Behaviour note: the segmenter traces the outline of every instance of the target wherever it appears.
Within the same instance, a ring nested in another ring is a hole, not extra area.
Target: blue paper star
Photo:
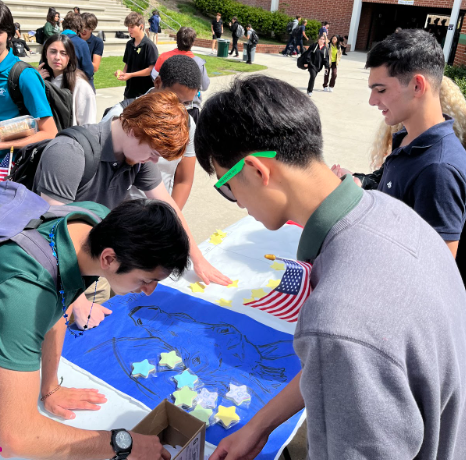
[[[198,381],[198,377],[195,375],[189,372],[189,370],[185,370],[180,374],[174,377],[174,379],[177,383],[177,387],[180,388],[187,386],[193,390],[195,386]]]
[[[155,371],[155,366],[149,363],[149,362],[146,358],[144,361],[138,362],[133,363],[133,368],[132,375],[136,377],[142,377],[147,378],[150,373]]]

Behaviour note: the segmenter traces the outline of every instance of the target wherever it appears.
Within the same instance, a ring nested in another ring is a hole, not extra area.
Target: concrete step
[[[40,23],[44,25],[46,21],[46,17],[41,13],[37,13],[29,11],[21,10],[12,10],[12,14],[15,20],[16,21],[21,23],[21,19],[24,23],[29,22]],[[100,22],[105,23],[109,23],[106,25],[118,24],[124,22],[124,17],[109,15],[101,11],[98,16],[96,13],[96,15]]]
[[[30,11],[40,14],[45,13],[45,17],[46,17],[49,7],[52,6],[64,17],[69,10],[73,10],[71,4],[53,1],[45,3],[38,2],[37,0],[8,0],[8,6],[12,12],[14,11],[19,12]],[[93,13],[97,15],[96,11],[103,13],[106,8],[97,2],[95,3],[90,3],[85,6],[85,11]],[[83,12],[82,7],[81,10]]]

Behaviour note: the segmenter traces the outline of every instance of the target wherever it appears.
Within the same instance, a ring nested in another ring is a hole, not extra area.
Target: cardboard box
[[[169,444],[175,447],[177,445],[184,447],[172,460],[204,460],[204,451],[206,427],[205,423],[199,420],[166,400],[164,400],[136,426],[131,430],[137,433],[147,435],[157,435],[163,444]]]

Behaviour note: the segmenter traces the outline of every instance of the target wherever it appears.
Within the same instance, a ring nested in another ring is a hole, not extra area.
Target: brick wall
[[[247,5],[256,7],[260,7],[266,10],[270,11],[271,5],[271,0],[241,0],[240,3]]]
[[[466,45],[462,44],[458,44],[456,51],[454,63],[454,65],[465,65],[466,67]],[[463,19],[463,26],[462,24],[461,34],[465,34],[466,36],[466,17],[464,21]]]
[[[280,0],[279,4],[279,8],[284,8],[286,13],[293,16],[300,14],[303,18],[330,22],[329,34],[333,34],[348,35],[352,12],[353,4],[353,0],[332,0],[325,2],[318,2],[311,0]],[[249,0],[243,0],[242,2],[251,1]]]

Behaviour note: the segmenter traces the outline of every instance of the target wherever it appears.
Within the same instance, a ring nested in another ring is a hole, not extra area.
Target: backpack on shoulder
[[[71,92],[67,89],[60,89],[48,81],[44,81],[47,99],[49,103],[56,126],[58,131],[71,127],[73,123],[73,97]],[[33,68],[27,62],[19,61],[13,65],[8,77],[8,90],[11,98],[18,108],[21,115],[30,115],[24,104],[23,96],[20,90],[19,80],[20,76],[24,69],[29,68]]]
[[[298,38],[302,37],[302,33],[301,26],[297,26],[293,31],[293,34],[292,34],[295,39],[300,39]]]
[[[293,21],[291,21],[287,24],[286,29],[286,33],[289,35],[291,35],[293,31]]]
[[[30,190],[32,190],[35,176],[42,154],[51,141],[50,139],[27,145],[19,150],[13,167],[7,181],[11,181],[21,184]],[[80,126],[74,126],[62,131],[57,134],[57,136],[65,136],[73,139],[81,145],[84,151],[85,159],[85,167],[83,176],[79,185],[80,188],[85,185],[94,177],[99,165],[101,154],[101,149],[100,145],[95,138],[88,134],[87,130]]]
[[[36,29],[35,38],[36,38],[36,42],[40,44],[44,44],[45,40],[46,40],[45,36],[44,27],[39,27],[41,28]]]
[[[304,53],[303,52],[299,58],[298,56],[297,62],[297,67],[303,70],[308,70],[308,67],[303,66],[306,64],[309,64],[312,51],[314,53],[318,45],[317,43],[316,47],[310,46],[308,48]]]
[[[27,189],[24,185],[8,181],[0,182],[0,245],[9,241],[13,241],[47,270],[58,288],[58,278],[57,261],[48,242],[41,236],[37,229],[41,224],[49,220],[67,216],[72,213],[76,213],[76,219],[81,219],[90,216],[98,222],[102,221],[96,214],[89,210],[76,206],[50,206],[44,199]]]
[[[235,33],[236,37],[240,38],[244,36],[245,30],[243,26],[239,24],[238,25],[238,26]]]
[[[257,34],[253,29],[252,32],[250,39],[253,46],[256,46],[258,44],[259,40],[259,38]]]
[[[12,39],[11,42],[12,50],[14,55],[18,57],[27,57],[27,55],[25,47],[23,40],[17,39]]]

